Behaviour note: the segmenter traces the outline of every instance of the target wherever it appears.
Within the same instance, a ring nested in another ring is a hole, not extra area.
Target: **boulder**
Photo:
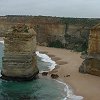
[[[57,74],[51,74],[51,78],[56,79],[59,77]]]
[[[47,76],[48,74],[48,72],[42,72],[43,77],[44,76]]]

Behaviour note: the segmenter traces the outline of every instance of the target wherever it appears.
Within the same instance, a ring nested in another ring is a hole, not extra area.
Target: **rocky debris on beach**
[[[57,73],[59,71],[56,69],[51,70],[53,71],[49,71],[49,74]]]
[[[89,41],[88,46],[89,44],[88,49],[88,53],[86,57],[85,55],[85,59],[79,69],[79,72],[84,73],[86,73],[94,75],[100,76],[100,24],[99,24],[95,26],[90,30]]]
[[[51,74],[51,78],[56,79],[59,77],[57,74]]]
[[[70,77],[69,73],[68,75],[64,76],[65,77]]]
[[[24,24],[20,24],[13,26],[10,30],[5,33],[4,44],[4,57],[2,58],[3,66],[1,71],[2,77],[2,78],[8,80],[6,79],[11,80],[19,80],[17,81],[21,80],[25,81],[26,80],[30,80],[37,76],[37,75],[39,72],[38,67],[37,69],[36,56],[35,52],[36,50],[36,33],[33,29],[28,26]]]
[[[48,74],[48,72],[42,72],[42,76],[47,76]]]

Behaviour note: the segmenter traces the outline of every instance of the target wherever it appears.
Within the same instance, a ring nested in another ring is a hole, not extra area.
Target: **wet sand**
[[[53,60],[55,60],[58,65],[57,65],[58,67],[53,71],[51,72],[54,73],[58,74],[61,79],[62,79],[74,89],[74,93],[77,95],[83,96],[84,98],[84,100],[100,100],[100,77],[87,74],[83,74],[78,72],[79,67],[81,64],[83,60],[83,59],[79,57],[81,56],[80,53],[70,51],[70,50],[63,49],[51,48],[39,46],[38,45],[37,50],[43,53],[45,53],[50,56]]]

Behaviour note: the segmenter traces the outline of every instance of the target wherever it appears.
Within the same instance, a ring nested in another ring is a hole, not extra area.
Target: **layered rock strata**
[[[20,81],[25,80],[30,80],[34,78],[35,78],[39,71],[38,70],[36,62],[36,53],[35,55],[36,47],[36,34],[34,30],[30,28],[29,28],[25,25],[16,25],[18,26],[14,26],[11,30],[6,33],[5,32],[4,45],[4,57],[2,59],[3,65],[1,73],[2,74],[2,78],[9,80],[16,80]]]
[[[99,24],[95,26],[91,29],[89,39],[88,54],[84,61],[83,62],[79,69],[79,71],[83,73],[87,73],[95,75],[100,76],[100,24]]]

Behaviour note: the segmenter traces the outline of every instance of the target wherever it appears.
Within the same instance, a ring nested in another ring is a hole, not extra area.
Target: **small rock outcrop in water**
[[[48,72],[42,72],[43,77],[44,76],[47,76],[48,74]]]
[[[83,62],[79,69],[80,72],[84,73],[88,73],[94,75],[100,76],[100,24],[99,24],[95,26],[91,29],[89,39],[88,50],[88,54],[84,61]]]
[[[36,35],[35,31],[31,28],[30,28],[24,24],[19,24],[15,26],[11,28],[11,30],[6,33],[5,33],[4,37],[5,35],[4,42],[4,57],[2,59],[3,65],[1,73],[2,74],[2,78],[8,80],[16,80],[21,81],[30,80],[34,78],[35,78],[39,71],[38,70],[36,62],[36,53],[35,55],[36,47]]]
[[[56,79],[59,77],[57,74],[51,74],[51,78]]]

